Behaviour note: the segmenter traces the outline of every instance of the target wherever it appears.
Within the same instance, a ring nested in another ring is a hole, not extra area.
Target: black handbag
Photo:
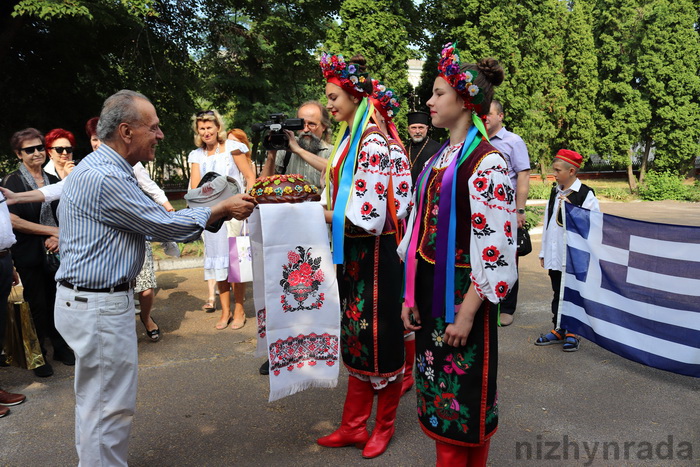
[[[529,228],[527,224],[523,225],[525,226],[517,228],[517,253],[519,257],[525,256],[532,251],[532,245],[529,233]]]
[[[58,270],[60,266],[60,256],[58,253],[54,253],[47,250],[46,251],[44,265],[45,271],[50,274],[55,274]]]

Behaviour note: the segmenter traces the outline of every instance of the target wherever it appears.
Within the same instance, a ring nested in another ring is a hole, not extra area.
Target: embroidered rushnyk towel
[[[270,402],[312,387],[332,388],[336,386],[339,372],[340,309],[336,277],[331,255],[322,206],[316,201],[294,204],[261,204],[254,211],[249,223],[253,253],[254,297],[258,320],[258,354],[267,354],[270,362]]]

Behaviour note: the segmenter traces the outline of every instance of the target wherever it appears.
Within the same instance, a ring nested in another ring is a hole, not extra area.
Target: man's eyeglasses
[[[205,111],[201,111],[196,114],[197,119],[198,118],[208,115],[214,116],[215,115],[213,110],[207,110]]]
[[[316,129],[319,125],[318,123],[306,121],[304,123],[305,127],[307,127],[312,130]]]
[[[72,154],[73,152],[73,147],[67,146],[68,147],[57,146],[55,147],[50,147],[49,149],[55,150],[58,154],[66,153],[68,154]]]
[[[42,152],[45,151],[45,145],[41,144],[39,145],[31,146],[23,148],[21,148],[21,151],[24,151],[27,155],[31,155],[32,154],[36,151]]]

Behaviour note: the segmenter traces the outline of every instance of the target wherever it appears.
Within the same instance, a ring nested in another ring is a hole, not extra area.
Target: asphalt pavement
[[[353,447],[333,449],[319,447],[314,440],[334,430],[339,424],[348,374],[343,369],[337,389],[312,389],[268,404],[268,380],[257,372],[263,359],[254,357],[256,335],[251,286],[248,290],[246,308],[248,323],[242,330],[215,330],[219,314],[200,311],[208,292],[201,268],[164,270],[158,273],[158,288],[153,316],[163,331],[161,342],[149,343],[143,327],[136,316],[139,352],[139,384],[136,413],[131,436],[129,462],[131,466],[355,466],[434,466],[434,444],[420,430],[415,413],[415,395],[411,392],[403,397],[397,416],[396,433],[386,453],[373,460],[362,460],[361,451]],[[537,260],[540,236],[534,234],[534,252],[520,260],[520,302],[513,325],[499,329],[499,394],[500,426],[491,443],[489,466],[558,465],[700,466],[700,379],[669,373],[623,359],[585,340],[577,353],[563,353],[560,346],[536,347],[532,342],[551,327],[549,279]],[[0,367],[0,388],[28,395],[25,403],[11,408],[11,413],[0,421],[0,466],[68,466],[78,464],[74,444],[73,368],[54,361],[55,376],[37,379],[31,371]],[[645,203],[601,203],[603,212],[656,222],[700,225],[700,204],[668,202]]]

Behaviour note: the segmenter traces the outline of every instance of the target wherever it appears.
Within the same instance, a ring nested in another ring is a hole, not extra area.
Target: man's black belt
[[[109,288],[96,289],[84,287],[76,286],[64,280],[59,282],[61,286],[82,292],[105,293],[127,291],[133,287],[134,283],[132,282],[125,282]]]

